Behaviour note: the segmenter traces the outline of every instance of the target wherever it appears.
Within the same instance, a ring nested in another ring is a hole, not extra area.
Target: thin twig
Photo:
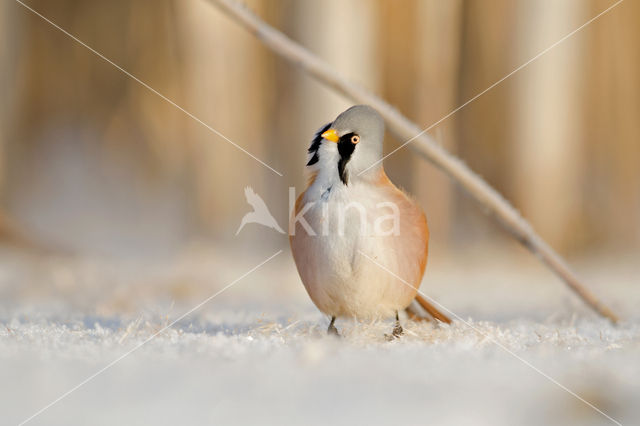
[[[358,103],[367,104],[375,108],[384,118],[390,131],[403,140],[413,140],[408,147],[435,165],[462,187],[494,217],[514,238],[520,242],[535,255],[558,276],[581,298],[598,313],[614,322],[618,322],[618,317],[581,283],[563,258],[552,249],[533,229],[511,204],[507,201],[492,187],[458,158],[452,155],[440,146],[419,127],[386,102],[366,89],[349,81],[325,62],[306,49],[260,19],[243,5],[233,0],[208,0],[253,34],[274,52],[331,88]]]

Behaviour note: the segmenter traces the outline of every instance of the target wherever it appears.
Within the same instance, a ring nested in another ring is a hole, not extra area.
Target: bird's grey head
[[[382,165],[377,163],[382,157],[382,152],[384,133],[384,121],[378,112],[370,106],[364,105],[356,105],[343,112],[330,124],[324,127],[320,132],[321,140],[316,139],[319,158],[316,156],[316,161],[320,160],[320,168],[337,168],[337,175],[345,185],[358,179],[365,179],[374,175]],[[362,175],[359,174],[366,170]]]

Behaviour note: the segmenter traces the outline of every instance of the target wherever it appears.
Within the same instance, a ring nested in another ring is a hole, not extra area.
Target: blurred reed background
[[[286,245],[286,238],[256,225],[233,237],[242,217],[249,209],[242,188],[252,185],[284,227],[287,218],[289,185],[303,191],[305,152],[314,131],[350,104],[262,47],[259,42],[204,0],[30,1],[26,3],[285,175],[279,177],[15,2],[0,3],[0,185],[3,237],[6,242],[26,240],[74,251],[135,255],[174,251],[198,239],[242,249],[256,245]],[[431,135],[470,165],[515,204],[549,242],[565,255],[612,251],[633,251],[640,245],[640,1],[626,1],[433,129]],[[444,1],[434,0],[266,1],[246,2],[258,15],[329,62],[338,70],[386,99],[425,128],[614,3],[606,0],[542,0]],[[404,148],[385,162],[389,177],[417,197],[430,219],[433,246],[455,248],[507,240],[504,234],[442,174]],[[401,143],[388,134],[386,152]]]

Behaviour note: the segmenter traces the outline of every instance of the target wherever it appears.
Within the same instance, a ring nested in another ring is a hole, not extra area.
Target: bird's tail
[[[449,324],[451,323],[451,319],[436,308],[429,302],[423,297],[419,294],[417,294],[415,299],[418,304],[431,316],[435,319],[442,322]]]

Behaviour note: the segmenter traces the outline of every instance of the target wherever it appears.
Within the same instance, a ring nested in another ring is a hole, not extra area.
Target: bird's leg
[[[327,330],[327,334],[330,335],[340,336],[340,335],[337,329],[334,324],[336,319],[336,317],[332,315],[330,323]]]
[[[393,337],[397,338],[401,336],[403,333],[403,329],[400,323],[398,311],[396,311],[396,313],[395,317],[396,321],[395,326],[392,333]]]
[[[396,311],[396,320],[395,325],[393,329],[392,334],[385,334],[385,337],[387,341],[394,341],[392,340],[399,338],[402,334],[403,336],[403,329],[400,323],[398,311]]]

